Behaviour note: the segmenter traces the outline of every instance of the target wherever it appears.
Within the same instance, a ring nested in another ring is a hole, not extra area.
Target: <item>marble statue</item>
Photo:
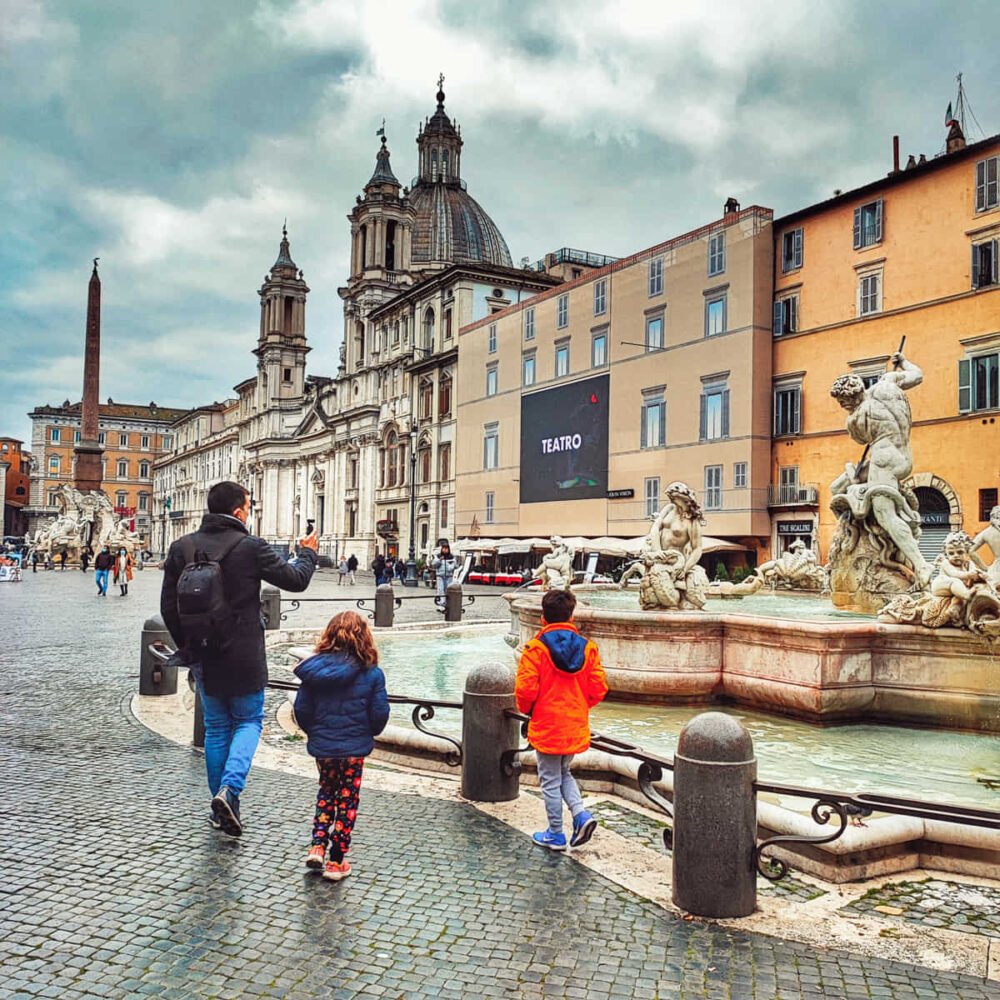
[[[867,389],[858,375],[843,375],[835,381],[829,392],[848,413],[846,425],[852,440],[866,447],[859,464],[846,463],[845,472],[831,484],[831,508],[839,520],[829,555],[831,597],[835,606],[876,613],[897,594],[924,591],[933,572],[919,551],[920,521],[916,496],[903,482],[911,475],[913,461],[910,447],[911,411],[905,392],[923,382],[923,371],[898,352],[891,357],[892,368]]]
[[[119,519],[107,495],[102,492],[82,492],[64,483],[55,493],[61,512],[54,522],[38,530],[31,541],[29,551],[37,552],[41,558],[55,559],[65,553],[68,561],[79,562],[81,555],[88,550],[96,551],[105,544],[116,549],[124,547],[133,557],[140,544],[138,535]]]
[[[759,578],[762,584],[773,588],[808,590],[822,592],[827,587],[827,572],[819,563],[815,551],[800,538],[796,538],[782,555],[776,559],[762,563],[748,579]]]
[[[972,559],[973,540],[963,531],[949,533],[945,540],[942,553],[934,563],[935,572],[927,594],[897,596],[882,609],[879,618],[884,621],[936,628],[951,626],[965,629],[990,638],[1000,638],[1000,597],[984,571]]]
[[[573,564],[575,553],[560,536],[552,536],[550,540],[552,548],[551,552],[542,558],[541,565],[535,570],[534,576],[542,580],[542,590],[552,590],[569,589],[573,579]]]
[[[988,527],[978,534],[971,542],[970,557],[972,561],[987,573],[987,579],[996,590],[1000,591],[1000,506],[995,506],[991,511]],[[992,563],[987,568],[975,553],[984,545],[988,547],[992,553]]]
[[[646,610],[701,610],[707,598],[708,580],[705,571],[698,564],[702,554],[702,511],[693,491],[685,483],[673,482],[663,491],[669,501],[657,515],[653,522],[640,556],[643,567],[639,593],[640,606]]]

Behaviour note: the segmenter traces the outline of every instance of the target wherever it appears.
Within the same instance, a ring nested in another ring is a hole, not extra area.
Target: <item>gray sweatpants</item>
[[[571,773],[570,768],[574,755],[545,754],[536,750],[536,755],[539,780],[547,815],[549,830],[556,833],[563,832],[563,815],[562,804],[564,800],[574,818],[585,809],[579,788]]]

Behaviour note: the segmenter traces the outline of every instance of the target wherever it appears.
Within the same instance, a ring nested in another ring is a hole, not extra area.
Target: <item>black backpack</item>
[[[210,558],[203,549],[196,549],[193,540],[187,540],[185,555],[186,563],[177,581],[177,607],[187,647],[191,650],[209,648],[220,650],[229,644],[233,636],[234,624],[232,610],[226,597],[221,563],[246,535],[237,534],[235,538],[227,542],[216,558]]]

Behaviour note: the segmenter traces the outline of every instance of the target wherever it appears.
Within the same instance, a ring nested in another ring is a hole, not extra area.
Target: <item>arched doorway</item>
[[[918,547],[927,562],[933,561],[942,551],[944,540],[950,531],[951,506],[947,497],[939,490],[931,486],[918,486],[913,490],[917,498],[921,522],[921,536]]]

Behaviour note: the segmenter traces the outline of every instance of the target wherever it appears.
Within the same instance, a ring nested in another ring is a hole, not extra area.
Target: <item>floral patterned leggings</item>
[[[353,827],[356,819],[364,761],[364,757],[318,758],[319,786],[311,844],[325,846],[329,843],[331,860],[340,863],[349,849]]]

